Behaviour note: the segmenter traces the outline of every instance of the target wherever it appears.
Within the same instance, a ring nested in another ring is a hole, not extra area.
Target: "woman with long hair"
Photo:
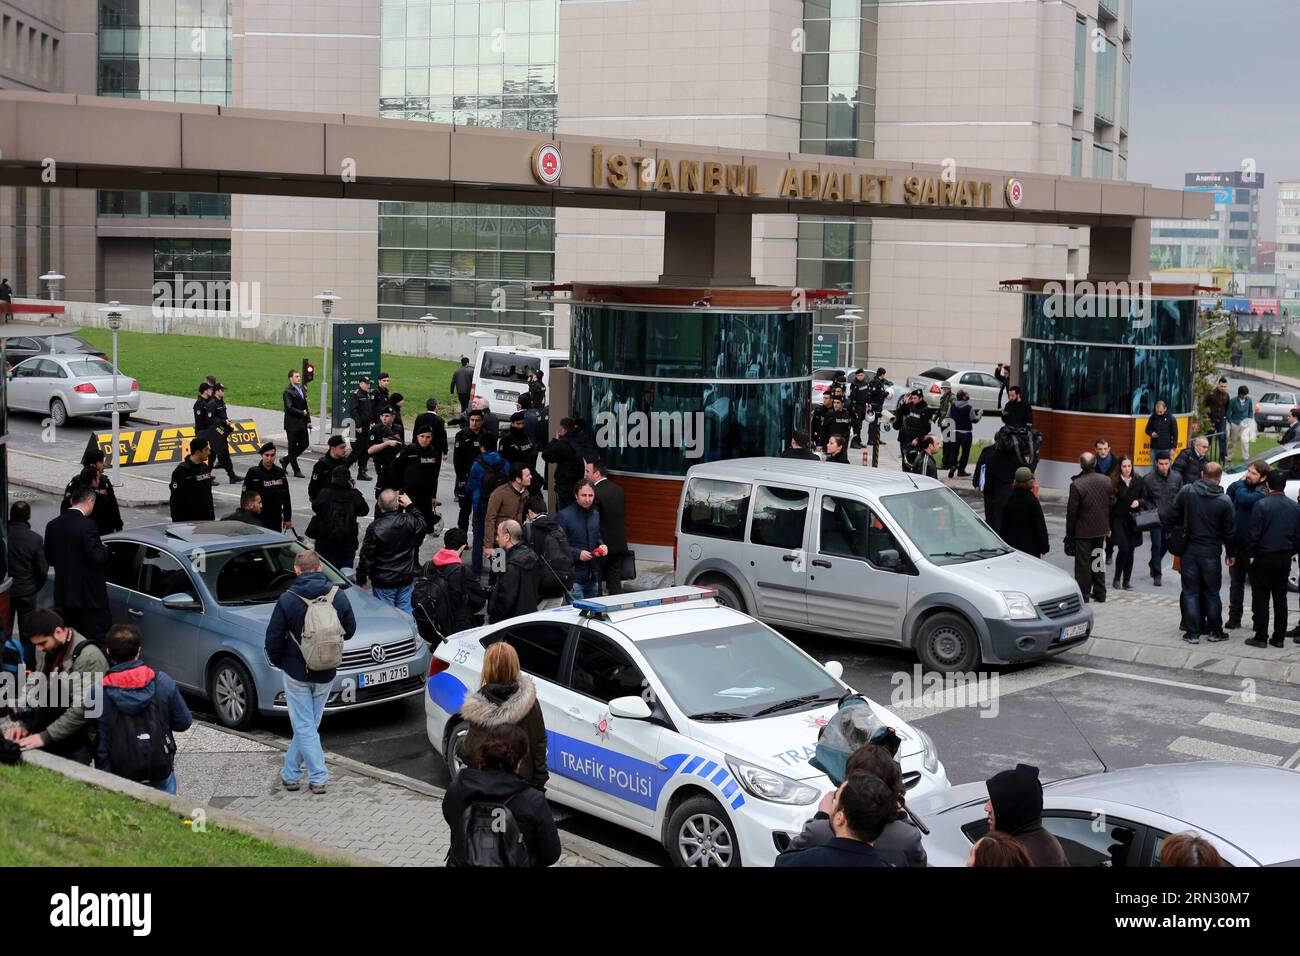
[[[544,789],[549,776],[547,768],[547,736],[542,713],[535,686],[530,678],[521,672],[518,654],[510,644],[500,641],[489,646],[485,652],[479,689],[467,695],[461,709],[461,716],[468,725],[468,733],[457,748],[456,756],[466,765],[476,765],[478,751],[492,728],[504,724],[518,725],[527,738],[527,750],[519,766],[519,775],[538,789]]]
[[[1113,588],[1130,591],[1135,549],[1142,544],[1142,533],[1136,530],[1133,518],[1146,496],[1143,477],[1135,473],[1132,459],[1127,456],[1121,456],[1110,476],[1112,487],[1112,504],[1110,520],[1111,538],[1116,550]]]

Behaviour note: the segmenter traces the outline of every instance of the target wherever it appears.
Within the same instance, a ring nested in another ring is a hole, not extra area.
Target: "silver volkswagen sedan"
[[[275,602],[294,579],[293,560],[305,548],[291,537],[232,520],[147,526],[104,536],[109,555],[107,582],[113,622],[132,622],[142,629],[142,656],[154,668],[168,672],[182,689],[209,698],[221,723],[240,730],[251,725],[258,713],[287,715],[281,670],[271,664],[264,650],[265,633]],[[431,652],[409,615],[383,603],[323,561],[326,578],[343,589],[355,612],[358,630],[344,645],[343,660],[325,707],[327,712],[358,709],[423,693]]]
[[[9,410],[22,410],[49,415],[55,426],[62,426],[72,417],[109,414],[114,410],[113,365],[93,355],[56,353],[32,357],[18,364],[8,373],[7,400]],[[140,411],[140,394],[138,381],[118,370],[116,405],[123,422]]]
[[[1061,780],[1043,785],[1043,826],[1057,837],[1072,867],[1156,867],[1164,840],[1173,833],[1194,830],[1212,842],[1227,864],[1235,867],[1300,866],[1300,829],[1295,822],[1296,807],[1300,807],[1300,772],[1246,763],[1210,761],[1148,766]],[[986,784],[977,781],[908,801],[909,808],[931,829],[922,840],[931,866],[965,866],[971,846],[989,830],[984,808],[988,798]]]

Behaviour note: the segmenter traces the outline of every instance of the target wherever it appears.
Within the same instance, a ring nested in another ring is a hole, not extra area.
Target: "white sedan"
[[[851,689],[840,680],[840,663],[820,664],[775,631],[747,615],[716,603],[714,589],[690,586],[581,600],[574,604],[460,632],[434,650],[425,705],[427,737],[455,774],[459,769],[454,749],[468,729],[459,716],[468,689],[478,687],[485,647],[505,639],[517,650],[523,670],[535,680],[548,735],[548,799],[637,831],[663,844],[675,866],[769,866],[814,813],[832,783],[811,765],[819,732]],[[878,720],[898,730],[903,779],[914,796],[949,786],[930,738],[872,702]]]
[[[933,367],[909,378],[907,384],[908,391],[919,388],[923,391],[927,405],[937,408],[942,397],[942,386],[945,381],[950,385],[954,396],[961,391],[969,392],[972,407],[981,411],[997,411],[1000,383],[992,374],[974,369],[959,370],[943,367]]]
[[[9,372],[6,391],[7,405],[10,410],[23,410],[49,415],[55,426],[64,426],[71,417],[110,414],[114,408],[114,377],[112,365],[99,357],[75,354],[50,354],[33,357],[18,364]],[[116,406],[124,423],[140,410],[140,394],[137,380],[118,371]]]

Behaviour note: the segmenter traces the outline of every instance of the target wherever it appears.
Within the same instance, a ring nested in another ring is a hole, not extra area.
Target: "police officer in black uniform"
[[[308,498],[313,504],[319,491],[330,485],[334,467],[345,466],[350,461],[348,444],[342,435],[332,435],[327,442],[327,453],[316,460],[311,471],[308,487]],[[361,436],[361,442],[365,442],[365,436]]]
[[[106,460],[104,452],[97,447],[86,452],[82,458],[83,468],[94,468],[96,472],[96,501],[90,516],[101,536],[122,530],[124,526],[113,486],[106,472]],[[71,494],[75,485],[83,482],[83,473],[79,473],[67,485],[60,508],[60,514],[71,506]]]
[[[875,376],[867,383],[866,392],[867,406],[866,411],[871,417],[868,433],[868,443],[872,450],[872,467],[879,467],[880,423],[888,393],[889,384],[884,366],[876,370]]]
[[[292,529],[292,507],[288,476],[285,469],[276,464],[277,449],[274,443],[266,442],[258,449],[262,459],[248,471],[243,481],[244,491],[257,491],[263,500],[260,518],[262,526],[276,532]]]
[[[846,408],[843,397],[834,397],[832,404],[832,408],[829,414],[823,416],[821,433],[818,440],[819,445],[825,447],[830,436],[836,434],[843,436],[846,449],[854,428],[854,419],[852,413]]]
[[[214,520],[212,489],[214,478],[209,460],[211,453],[211,446],[206,438],[194,438],[190,444],[190,453],[172,473],[170,485],[170,518],[174,522]]]
[[[401,448],[391,467],[391,485],[404,492],[425,519],[426,533],[434,533],[438,520],[434,504],[441,461],[441,457],[434,443],[434,429],[426,423],[414,428],[414,440]]]
[[[212,449],[213,468],[225,470],[231,484],[238,484],[239,480],[232,466],[227,439],[232,430],[224,397],[225,385],[219,382],[214,385],[212,397],[208,400],[207,408],[211,424],[209,438]]]
[[[193,406],[194,428],[194,437],[200,437],[209,438],[208,433],[211,427],[211,418],[208,408],[208,404],[212,394],[212,387],[206,380],[199,385],[198,396]]]
[[[481,444],[484,433],[484,418],[481,410],[473,409],[468,413],[467,424],[458,431],[455,438],[452,457],[455,474],[455,494],[460,505],[458,520],[458,527],[463,531],[468,531],[472,502],[466,491],[466,484],[470,469],[482,450]]]
[[[376,497],[383,489],[397,487],[394,482],[396,477],[389,474],[390,468],[403,444],[393,426],[395,411],[391,406],[385,405],[379,411],[378,419],[370,425],[367,436],[368,453],[376,469]]]
[[[916,388],[901,400],[896,412],[895,425],[899,436],[900,458],[918,440],[929,433],[931,422],[931,411],[925,402],[923,390]]]
[[[827,389],[822,395],[822,403],[813,410],[809,434],[819,450],[824,450],[824,442],[822,436],[826,417],[832,412],[833,406],[831,391]]]
[[[375,418],[375,399],[370,387],[370,378],[364,375],[358,379],[358,387],[349,398],[348,415],[353,424],[355,439],[351,453],[346,462],[348,466],[359,463],[356,481],[371,481],[367,473],[368,453],[368,443],[366,439],[369,429]],[[327,475],[325,483],[329,480]]]

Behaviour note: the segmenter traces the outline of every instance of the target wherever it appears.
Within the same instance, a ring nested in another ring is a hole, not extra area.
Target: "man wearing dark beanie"
[[[1000,772],[987,781],[989,799],[984,808],[989,820],[990,830],[999,830],[1012,836],[1023,846],[1035,867],[1064,867],[1070,865],[1057,838],[1042,826],[1043,789],[1039,779],[1039,768],[1019,763],[1015,769]]]

